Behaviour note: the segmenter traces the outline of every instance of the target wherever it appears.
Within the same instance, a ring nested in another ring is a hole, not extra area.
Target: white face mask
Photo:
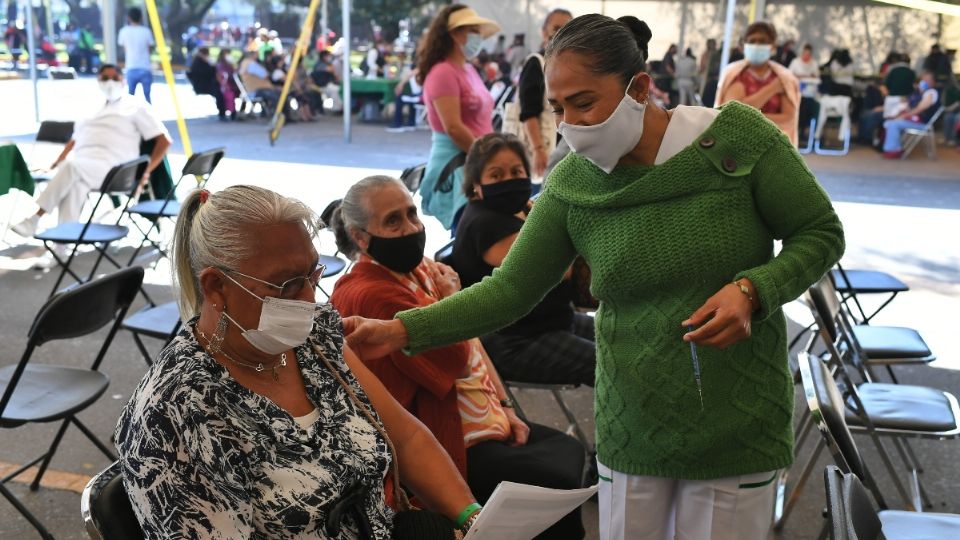
[[[475,58],[482,51],[484,38],[478,33],[467,33],[467,40],[461,47],[463,53],[468,60]]]
[[[608,174],[613,170],[621,158],[636,147],[642,135],[646,104],[639,103],[626,92],[619,105],[604,122],[590,126],[580,126],[561,122],[558,129],[563,138],[574,152],[582,156]],[[627,86],[627,91],[632,84],[632,80]]]
[[[123,96],[125,89],[122,81],[108,80],[106,81],[98,81],[100,89],[108,101],[114,101],[121,98]]]
[[[258,328],[254,330],[245,330],[224,311],[227,318],[242,331],[243,337],[253,346],[265,354],[273,356],[300,345],[306,341],[313,327],[314,317],[317,305],[312,302],[270,297],[260,297],[227,275],[231,281],[253,296],[261,300],[262,305]]]
[[[761,65],[767,62],[771,56],[771,49],[770,45],[762,44],[746,44],[744,47],[744,56],[748,63],[755,66]]]

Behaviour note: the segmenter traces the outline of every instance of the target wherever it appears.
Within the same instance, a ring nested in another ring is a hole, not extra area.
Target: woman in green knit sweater
[[[780,306],[797,297],[834,265],[844,251],[843,228],[827,196],[783,133],[755,109],[733,102],[718,110],[681,106],[669,112],[647,102],[652,80],[644,70],[651,30],[638,19],[587,15],[573,20],[557,33],[546,54],[548,97],[563,136],[574,152],[555,168],[503,265],[482,282],[427,308],[401,312],[393,321],[345,320],[350,343],[364,358],[405,347],[414,352],[494,331],[524,316],[560,279],[576,255],[582,255],[592,268],[591,292],[601,301],[596,317],[597,366],[595,403],[600,484],[600,536],[603,540],[645,538],[764,538],[769,528],[776,472],[792,463],[793,387],[787,363],[786,322]],[[693,367],[693,350],[701,367],[702,399]],[[775,255],[774,240],[782,240],[782,249]]]

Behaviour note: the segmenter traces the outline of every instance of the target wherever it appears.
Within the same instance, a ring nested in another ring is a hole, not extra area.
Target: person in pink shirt
[[[474,140],[493,131],[492,124],[493,99],[476,70],[469,61],[478,55],[483,47],[483,41],[499,31],[498,23],[481,17],[471,8],[457,3],[443,8],[431,23],[421,43],[417,60],[417,82],[423,85],[423,98],[427,108],[429,124],[433,132],[430,156],[420,188],[424,213],[436,217],[445,227],[454,231],[461,211],[468,201],[459,188],[462,183],[462,167],[466,154]]]

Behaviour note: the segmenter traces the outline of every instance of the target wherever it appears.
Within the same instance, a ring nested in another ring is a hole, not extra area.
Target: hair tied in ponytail
[[[207,189],[202,189],[199,193],[199,200],[201,205],[207,202],[207,201],[209,197],[210,193]]]

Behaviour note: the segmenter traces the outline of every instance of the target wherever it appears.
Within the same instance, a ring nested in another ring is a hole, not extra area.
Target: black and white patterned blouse
[[[307,344],[295,349],[309,398],[316,406],[320,417],[305,430],[292,417],[272,402],[242,386],[200,346],[193,334],[194,318],[161,353],[122,412],[115,434],[126,488],[147,538],[322,538],[357,539],[357,527],[350,513],[344,515],[340,535],[331,538],[323,528],[328,514],[349,484],[359,480],[370,490],[362,504],[377,539],[389,538],[392,513],[384,501],[384,479],[391,460],[386,442],[356,407],[310,346],[316,344],[368,408],[369,400],[342,359],[342,326],[338,313],[329,305],[318,306],[313,330]]]

